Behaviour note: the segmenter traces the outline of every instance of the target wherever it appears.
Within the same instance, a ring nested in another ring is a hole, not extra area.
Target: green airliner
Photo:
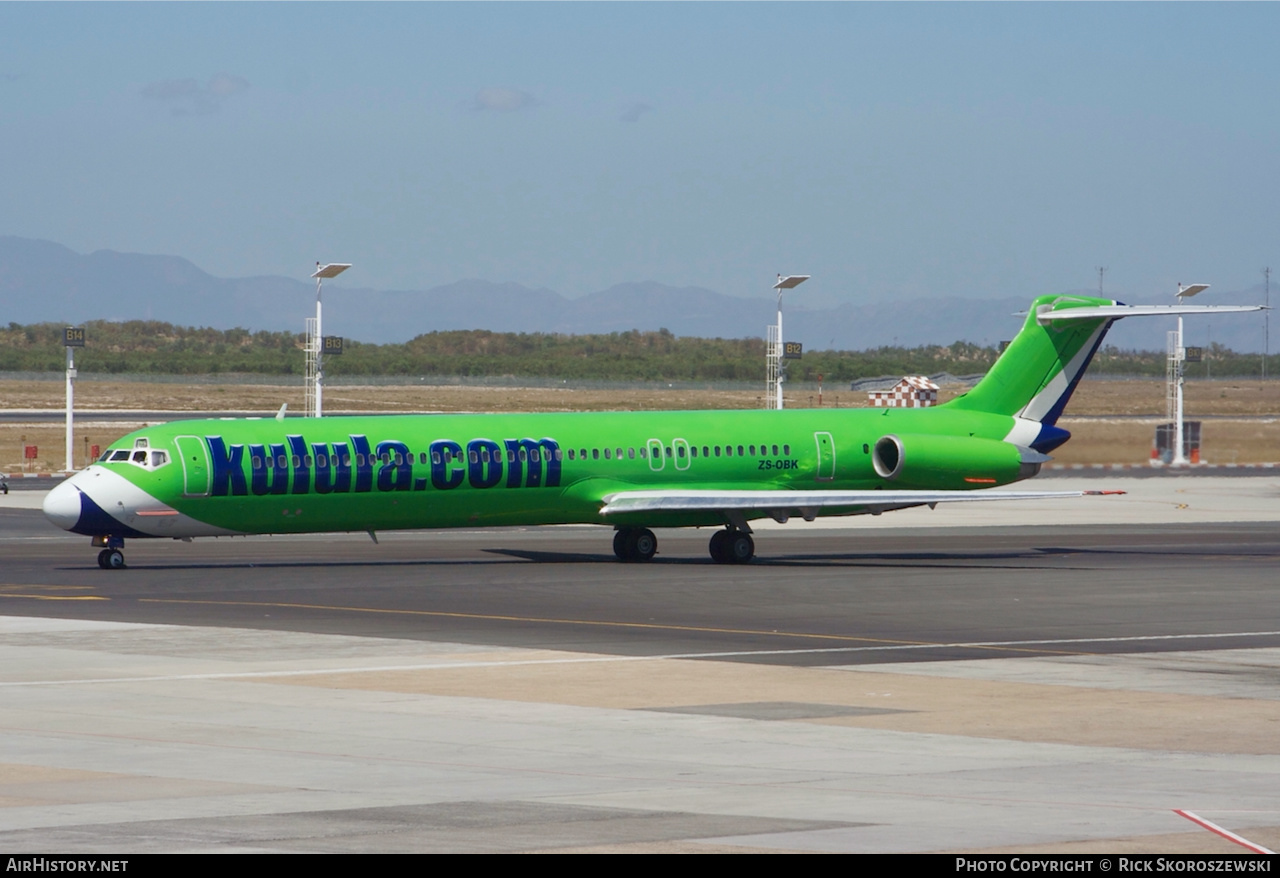
[[[226,535],[369,531],[404,529],[581,523],[614,526],[614,552],[624,561],[648,561],[657,550],[653,527],[716,527],[709,553],[719,563],[746,563],[755,555],[750,520],[869,514],[957,500],[1000,500],[1071,496],[1071,492],[984,492],[1036,475],[1050,452],[1071,437],[1055,424],[1111,323],[1124,316],[1256,310],[1246,306],[1127,306],[1103,298],[1044,295],[1033,302],[1022,329],[983,379],[970,392],[933,408],[338,417],[192,420],[149,427],[119,439],[93,464],[51,491],[42,506],[49,520],[68,531],[91,536],[102,568],[123,568],[126,538],[189,538]]]

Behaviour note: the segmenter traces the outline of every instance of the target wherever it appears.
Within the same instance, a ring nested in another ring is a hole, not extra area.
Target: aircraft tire
[[[726,551],[726,541],[730,532],[723,530],[719,530],[714,533],[710,539],[709,550],[710,557],[717,563],[728,563],[729,560]]]
[[[748,563],[754,558],[754,542],[751,536],[744,532],[736,532],[728,535],[724,545],[726,558],[730,563],[743,564]]]
[[[620,528],[615,533],[613,540],[613,550],[618,559],[624,561],[628,560],[627,555],[626,543],[631,530],[630,528]]]
[[[650,561],[656,553],[657,543],[655,535],[648,528],[637,528],[631,530],[625,541],[627,560],[641,562]]]
[[[106,551],[106,562],[105,567],[108,569],[122,569],[126,566],[124,557],[122,552],[117,549],[110,549]]]
[[[104,549],[99,552],[97,560],[98,566],[103,569],[108,569],[108,558],[109,550]]]

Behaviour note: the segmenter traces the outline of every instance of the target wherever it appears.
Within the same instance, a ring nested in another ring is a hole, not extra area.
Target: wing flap
[[[1057,499],[1102,492],[1071,491],[1063,492],[1016,492],[987,490],[969,491],[797,490],[667,490],[617,491],[604,497],[601,515],[643,512],[792,512],[810,519],[819,509],[835,507],[862,509],[868,514],[915,506],[946,502]]]

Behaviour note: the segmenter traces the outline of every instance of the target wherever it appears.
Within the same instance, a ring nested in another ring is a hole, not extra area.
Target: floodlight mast
[[[73,447],[74,391],[75,379],[77,375],[73,353],[74,349],[72,345],[66,345],[66,403],[65,426],[65,470],[69,477],[74,470]]]
[[[793,289],[810,278],[810,275],[794,275],[784,276],[777,274],[777,281],[773,287],[777,292],[777,320],[775,326],[768,327],[767,362],[767,380],[766,407],[779,410],[783,410],[783,375],[782,371],[783,347],[782,290]]]
[[[349,264],[334,263],[322,265],[317,261],[315,272],[310,276],[317,280],[316,313],[314,320],[314,326],[308,334],[307,347],[308,382],[313,404],[307,406],[307,416],[322,417],[323,360],[322,353],[323,340],[322,327],[322,280],[335,277],[352,266]]]
[[[1185,446],[1183,434],[1184,412],[1184,379],[1186,352],[1184,341],[1184,316],[1179,313],[1175,342],[1170,347],[1170,371],[1174,382],[1175,404],[1174,433],[1174,451],[1171,466],[1184,466],[1188,464],[1185,454]],[[1185,287],[1179,283],[1179,291],[1177,297],[1179,304],[1209,288],[1210,284],[1195,284]]]

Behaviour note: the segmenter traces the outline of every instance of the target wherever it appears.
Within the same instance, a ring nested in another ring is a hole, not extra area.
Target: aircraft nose
[[[47,519],[57,526],[65,530],[70,530],[76,526],[81,514],[81,505],[80,492],[70,479],[54,487],[45,498],[42,508]]]

